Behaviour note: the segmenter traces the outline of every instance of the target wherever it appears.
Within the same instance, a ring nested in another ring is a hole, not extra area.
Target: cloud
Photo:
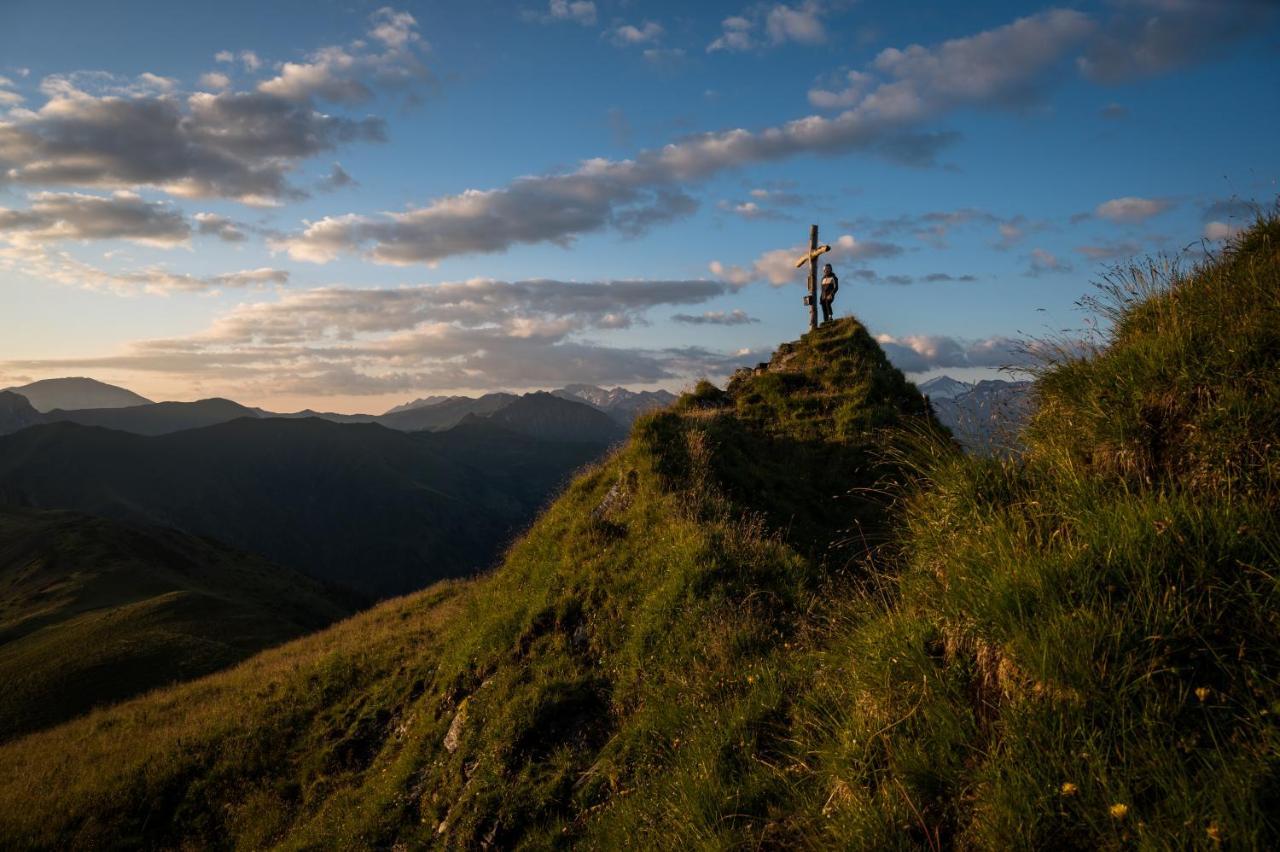
[[[824,13],[823,7],[819,3],[810,1],[794,7],[779,3],[768,10],[765,19],[765,31],[771,43],[776,44],[791,42],[810,44],[822,43],[827,37],[821,18]]]
[[[265,267],[205,276],[173,272],[161,266],[154,266],[117,272],[102,269],[74,258],[64,252],[51,250],[43,246],[18,244],[0,248],[0,267],[16,274],[31,275],[74,287],[108,292],[123,296],[132,296],[140,294],[169,295],[176,293],[211,293],[227,288],[256,288],[289,283],[288,271]]]
[[[570,21],[585,26],[594,26],[597,21],[597,9],[595,3],[588,0],[549,0],[548,13],[537,18],[544,21]]]
[[[1033,343],[1003,336],[996,336],[978,340],[968,340],[942,335],[908,335],[901,338],[882,333],[876,337],[892,363],[904,372],[915,373],[941,368],[986,367],[991,368],[1025,366],[1036,363]]]
[[[416,29],[417,23],[411,14],[384,8],[372,14],[369,36],[381,44],[382,50],[378,52],[351,47],[329,46],[313,52],[306,62],[281,64],[278,76],[258,84],[258,91],[293,101],[323,100],[343,104],[359,104],[374,98],[369,80],[387,87],[427,77],[428,73],[416,54],[426,46]]]
[[[675,209],[664,200],[663,191],[705,181],[726,170],[803,155],[839,155],[861,150],[912,165],[931,165],[940,149],[956,140],[957,133],[921,131],[918,126],[960,106],[1022,104],[1037,90],[1044,74],[1094,30],[1092,22],[1078,11],[1054,10],[1017,20],[1005,26],[929,48],[918,45],[882,51],[871,68],[882,78],[855,106],[831,118],[813,115],[754,132],[742,129],[696,134],[656,149],[642,151],[632,160],[587,159],[572,171],[517,178],[505,186],[439,198],[420,208],[374,216],[351,214],[307,222],[304,231],[282,237],[274,245],[297,259],[324,263],[344,253],[359,253],[381,263],[431,263],[459,254],[503,252],[514,245],[549,242],[565,246],[581,235],[645,219],[646,208],[661,214]]]
[[[345,188],[358,185],[358,183],[350,174],[346,172],[340,164],[335,162],[332,166],[330,172],[318,182],[317,187],[323,191],[334,191]]]
[[[978,281],[977,277],[971,274],[965,274],[957,276],[947,273],[931,273],[924,276],[923,280],[930,283],[947,282],[960,282],[965,283]]]
[[[193,217],[197,224],[197,233],[208,236],[213,236],[225,242],[243,242],[248,238],[240,224],[226,217],[206,212],[199,212]]]
[[[1030,277],[1038,277],[1042,275],[1056,273],[1063,273],[1072,271],[1072,266],[1047,250],[1038,247],[1033,249],[1028,257],[1028,267],[1024,274]]]
[[[192,232],[184,216],[169,205],[146,201],[132,193],[120,192],[107,196],[73,193],[42,192],[30,196],[31,205],[25,209],[0,208],[0,238],[27,243],[40,243],[64,240],[122,239],[146,245],[171,246],[186,242]]]
[[[998,250],[1006,250],[1018,244],[1031,232],[1043,230],[1045,223],[1029,221],[1024,215],[1001,216],[979,208],[959,208],[954,210],[935,210],[917,214],[906,214],[890,218],[875,219],[867,217],[839,223],[844,227],[868,231],[873,237],[884,238],[900,235],[909,235],[940,249],[947,248],[953,230],[974,226],[994,227],[998,239],[991,245]]]
[[[0,121],[0,179],[20,184],[73,185],[112,188],[154,187],[182,197],[227,197],[250,203],[267,203],[302,195],[286,178],[299,161],[350,143],[385,139],[385,122],[375,117],[346,118],[319,111],[312,99],[349,103],[365,98],[373,86],[396,86],[425,75],[415,53],[416,34],[409,29],[412,19],[385,9],[373,14],[371,38],[384,48],[375,52],[366,41],[316,51],[307,63],[284,63],[279,74],[250,91],[198,92],[181,97],[167,79],[145,73],[131,82],[98,71],[47,77],[41,87],[49,99],[42,108]]]
[[[208,90],[220,91],[229,88],[231,84],[230,78],[225,74],[217,72],[212,72],[201,75],[198,81],[198,85]]]
[[[708,45],[707,52],[724,51],[745,51],[751,49],[755,43],[751,33],[755,26],[753,22],[742,16],[731,16],[722,20],[722,34]]]
[[[730,16],[721,22],[722,33],[708,45],[707,52],[725,51],[741,52],[768,45],[776,46],[786,43],[817,44],[826,40],[827,35],[822,19],[826,12],[824,5],[814,0],[794,5],[780,3],[752,7],[740,15]],[[763,34],[761,39],[756,36],[757,31]]]
[[[216,62],[229,64],[235,62],[238,57],[245,70],[251,73],[257,72],[263,64],[261,60],[255,52],[250,50],[243,50],[238,53],[228,50],[217,51],[214,58]]]
[[[1237,236],[1246,228],[1242,225],[1229,223],[1218,221],[1210,221],[1204,225],[1203,235],[1204,239],[1212,241],[1218,241],[1231,239]]]
[[[1129,196],[1113,199],[1100,204],[1095,209],[1094,213],[1097,217],[1113,221],[1136,223],[1141,222],[1168,210],[1173,206],[1173,202],[1166,199],[1149,199]]]
[[[723,200],[717,203],[717,208],[724,212],[732,214],[748,221],[763,220],[785,220],[791,218],[776,210],[761,206],[754,201],[744,202],[735,202]]]
[[[717,325],[730,326],[757,323],[761,321],[751,317],[740,309],[735,309],[730,312],[718,311],[709,311],[696,315],[681,313],[673,315],[671,319],[677,323],[696,325]]]
[[[807,253],[807,246],[797,245],[791,248],[776,249],[763,253],[749,267],[727,266],[717,260],[710,263],[709,268],[713,275],[729,284],[739,287],[754,281],[766,281],[776,288],[795,283],[803,283],[807,275],[805,271],[796,267],[797,259]],[[831,245],[832,250],[821,257],[820,263],[860,262],[878,258],[892,257],[902,253],[901,247],[891,243],[859,240],[852,235],[845,234],[836,239]]]
[[[583,334],[606,332],[663,305],[694,305],[725,294],[725,284],[709,280],[568,282],[545,280],[508,282],[476,279],[445,284],[379,289],[335,288],[281,292],[276,300],[237,305],[199,334],[166,340],[138,341],[119,354],[83,359],[21,362],[49,370],[80,366],[159,372],[185,377],[233,378],[241,392],[270,393],[359,394],[423,388],[516,388],[556,386],[572,380],[600,383],[649,382],[702,375],[725,375],[759,357],[757,352],[722,353],[698,348],[646,349],[609,347]],[[6,371],[20,362],[0,365]]]
[[[847,109],[857,105],[862,99],[873,84],[875,79],[871,74],[850,69],[844,73],[843,77],[817,84],[808,91],[808,99],[810,104],[819,109]]]
[[[1233,44],[1261,30],[1275,12],[1274,0],[1117,0],[1115,14],[1078,60],[1079,69],[1090,79],[1104,83],[1116,83],[1166,72],[1223,54]]]
[[[651,21],[645,21],[640,27],[630,24],[620,24],[612,29],[610,35],[612,41],[619,46],[626,46],[652,44],[658,41],[664,33],[664,28],[658,23]]]
[[[25,97],[17,92],[10,91],[15,85],[12,80],[4,76],[0,76],[0,108],[17,106],[25,101]]]

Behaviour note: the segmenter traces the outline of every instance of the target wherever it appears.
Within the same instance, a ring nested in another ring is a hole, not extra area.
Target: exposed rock
[[[462,731],[466,723],[469,697],[460,703],[443,741],[443,747],[450,753],[454,753],[459,746]]]

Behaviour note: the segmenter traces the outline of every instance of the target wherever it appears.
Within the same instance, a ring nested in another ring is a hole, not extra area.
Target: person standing
[[[820,303],[822,310],[824,323],[829,322],[833,319],[833,302],[839,286],[837,277],[834,273],[831,264],[826,264],[823,271],[823,277],[821,281],[821,292]]]

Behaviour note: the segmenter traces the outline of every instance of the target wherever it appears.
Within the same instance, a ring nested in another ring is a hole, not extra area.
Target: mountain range
[[[208,426],[240,418],[317,418],[340,423],[376,423],[399,431],[440,430],[453,428],[465,420],[495,416],[507,430],[554,440],[610,441],[622,438],[626,427],[641,413],[670,403],[676,397],[668,392],[633,392],[619,387],[610,391],[581,384],[555,391],[529,394],[490,393],[476,398],[461,396],[424,398],[394,408],[381,415],[328,413],[309,410],[287,413],[273,412],[218,398],[186,402],[151,403],[127,390],[84,379],[50,380],[32,393],[46,405],[55,398],[60,404],[43,408],[25,399],[24,387],[0,392],[0,436],[38,423],[69,422],[105,427],[145,435],[155,435]],[[105,401],[111,404],[91,405],[85,403]]]
[[[415,590],[437,579],[467,575],[488,566],[573,470],[603,454],[607,441],[551,441],[516,432],[483,420],[441,432],[400,432],[375,424],[338,424],[319,419],[241,418],[211,426],[149,436],[64,421],[40,425],[0,438],[0,505],[68,509],[133,523],[161,526],[215,538],[328,582],[350,587],[371,598]]]
[[[983,380],[976,383],[962,382],[944,375],[919,384],[919,390],[928,397],[939,420],[949,428],[958,441],[969,450],[983,453],[1007,450],[1017,445],[1019,433],[1028,420],[1033,409],[1032,391],[1033,383],[1028,381]]]

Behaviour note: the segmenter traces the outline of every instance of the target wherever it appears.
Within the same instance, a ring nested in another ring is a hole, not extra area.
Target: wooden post
[[[817,266],[819,254],[818,249],[818,225],[815,224],[811,226],[809,247],[810,251],[808,283],[808,289],[810,297],[810,330],[816,329],[818,325],[818,319]]]
[[[821,255],[832,250],[829,245],[818,245],[818,225],[811,225],[809,251],[797,260],[796,267],[798,269],[808,264],[809,268],[808,277],[808,293],[807,300],[810,310],[810,330],[816,329],[818,325],[818,288],[817,265],[818,260]]]

